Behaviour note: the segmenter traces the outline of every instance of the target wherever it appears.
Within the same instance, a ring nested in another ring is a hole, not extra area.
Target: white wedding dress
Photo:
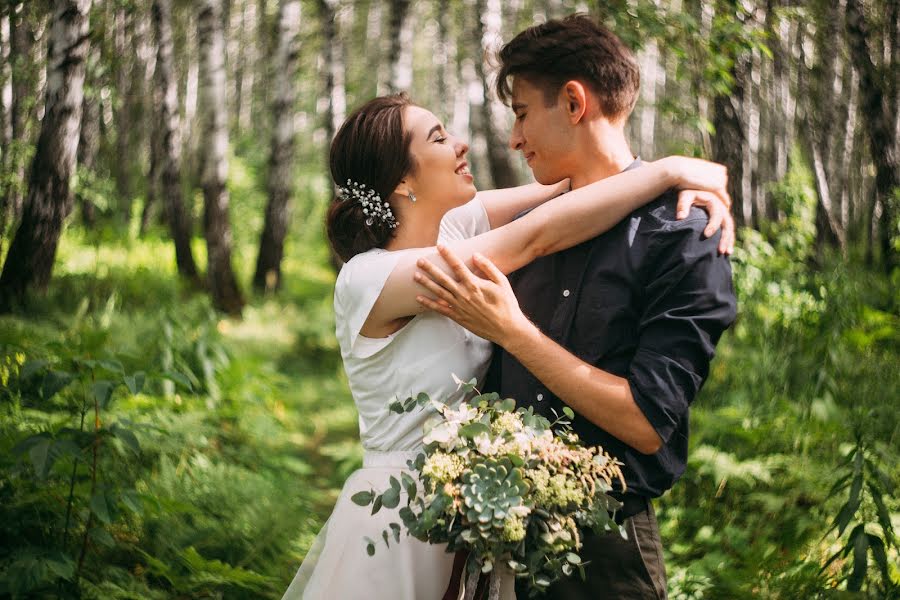
[[[436,313],[420,313],[397,332],[385,338],[373,339],[360,335],[361,328],[403,250],[390,252],[378,248],[353,257],[339,272],[335,289],[336,331],[352,395],[359,414],[359,431],[364,452],[363,467],[348,477],[332,513],[315,540],[282,600],[441,600],[450,579],[454,557],[443,546],[424,543],[402,533],[398,544],[391,535],[389,548],[385,546],[381,533],[393,522],[402,523],[396,510],[383,509],[371,516],[371,507],[361,507],[351,502],[351,496],[360,491],[373,489],[380,493],[389,487],[389,478],[408,470],[406,462],[422,450],[423,427],[431,412],[420,410],[399,414],[389,411],[389,403],[425,392],[431,397],[455,406],[465,398],[450,374],[468,380],[474,377],[482,382],[491,356],[491,344]],[[482,202],[477,198],[447,213],[441,223],[440,242],[472,237],[491,229]],[[515,599],[512,580],[503,584],[502,598]],[[374,556],[368,556],[364,536],[377,542]]]

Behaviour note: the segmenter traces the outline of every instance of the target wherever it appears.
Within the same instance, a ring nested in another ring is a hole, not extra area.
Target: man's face
[[[543,184],[552,184],[570,176],[568,167],[575,144],[574,132],[566,113],[564,102],[558,98],[553,106],[548,108],[544,90],[534,85],[521,77],[515,77],[512,86],[511,106],[516,116],[509,142],[511,148],[522,152],[537,181]]]

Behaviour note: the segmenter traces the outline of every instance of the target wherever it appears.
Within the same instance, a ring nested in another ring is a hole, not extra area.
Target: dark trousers
[[[662,547],[655,515],[652,503],[648,502],[648,509],[625,519],[622,527],[627,531],[628,539],[623,539],[619,533],[609,533],[602,535],[586,532],[580,554],[583,561],[591,563],[584,567],[586,579],[582,580],[578,573],[562,579],[549,588],[545,595],[539,597],[556,600],[665,600],[667,596],[666,578]],[[528,599],[527,589],[517,581],[516,593],[518,600]]]

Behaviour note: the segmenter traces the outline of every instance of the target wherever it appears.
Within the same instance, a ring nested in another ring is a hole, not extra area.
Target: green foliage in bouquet
[[[391,404],[392,411],[402,413],[430,407],[438,413],[426,427],[424,452],[407,463],[421,481],[421,493],[415,479],[406,473],[390,479],[390,488],[378,495],[375,490],[358,491],[351,499],[360,506],[372,505],[372,512],[399,507],[403,490],[406,494],[405,503],[397,512],[408,534],[419,540],[447,546],[447,552],[469,552],[468,572],[490,573],[496,565],[505,565],[518,578],[527,580],[532,597],[543,592],[556,581],[577,571],[584,577],[583,564],[579,554],[583,529],[625,532],[615,524],[612,514],[622,505],[609,494],[616,480],[625,488],[619,463],[598,447],[585,447],[570,426],[574,413],[568,408],[552,422],[530,409],[517,408],[513,399],[500,400],[497,393],[480,394],[474,381],[457,383],[468,393],[478,394],[469,402],[453,409],[422,394]],[[389,547],[391,537],[399,542],[401,526],[392,522],[381,536]],[[375,554],[375,541],[365,537],[368,554]]]

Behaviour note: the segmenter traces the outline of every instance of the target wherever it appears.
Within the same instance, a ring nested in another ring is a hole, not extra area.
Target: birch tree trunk
[[[474,61],[477,77],[482,82],[483,102],[480,107],[482,115],[480,123],[483,128],[483,135],[487,146],[486,151],[493,187],[498,188],[515,187],[519,182],[503,137],[505,128],[502,124],[505,109],[494,96],[490,79],[485,71],[490,65],[491,55],[497,52],[501,43],[500,0],[475,0],[475,13],[472,17],[475,24],[476,42],[483,52]]]
[[[54,260],[64,221],[70,212],[73,204],[69,182],[75,166],[81,117],[86,58],[88,50],[88,15],[92,0],[57,0],[54,5],[49,34],[45,112],[35,153],[30,170],[28,193],[21,222],[9,250],[0,279],[0,310],[7,311],[23,300],[30,289],[45,290],[51,277]]]
[[[95,94],[85,92],[82,104],[82,115],[77,153],[77,168],[91,178],[96,168],[96,161],[100,140],[100,103]],[[77,201],[80,206],[82,219],[86,227],[91,228],[96,224],[96,209],[90,198],[78,195]],[[92,70],[89,66],[88,71]]]
[[[11,108],[12,100],[12,74],[10,66],[10,19],[9,12],[12,8],[8,6],[0,14],[0,161],[4,161],[9,151],[9,145],[12,138]]]
[[[152,13],[157,46],[157,59],[155,77],[159,103],[157,111],[158,140],[159,144],[158,167],[160,187],[164,201],[166,219],[175,247],[177,271],[179,275],[199,287],[200,280],[190,243],[193,228],[191,214],[185,209],[181,181],[182,136],[177,94],[177,83],[174,76],[171,0],[153,0]]]
[[[226,112],[226,89],[224,55],[224,39],[222,27],[222,0],[203,0],[198,16],[198,41],[200,52],[199,79],[200,104],[203,111],[202,147],[204,151],[204,164],[201,184],[204,198],[204,227],[208,257],[208,281],[214,306],[229,314],[239,316],[244,304],[232,267],[232,238],[229,220],[229,196],[226,184],[227,175],[228,127]]]
[[[897,64],[893,64],[897,53],[892,53],[888,58],[891,62],[888,69],[882,69],[886,76],[882,77],[872,57],[874,53],[869,50],[870,28],[858,0],[847,0],[845,25],[851,57],[859,73],[859,96],[863,125],[866,131],[876,172],[875,183],[875,194],[882,207],[882,213],[879,230],[883,264],[889,274],[898,263],[897,253],[893,245],[892,237],[897,235],[897,189],[900,185],[900,150],[896,133],[895,116],[890,109],[896,109],[896,91]],[[897,20],[897,11],[893,9],[893,18]]]
[[[13,3],[10,7],[9,63],[11,78],[10,121],[11,136],[8,153],[3,156],[3,171],[11,174],[11,180],[0,188],[0,235],[4,234],[7,226],[15,223],[21,217],[26,186],[27,158],[25,147],[31,143],[32,137],[31,117],[36,115],[36,105],[40,104],[40,89],[39,78],[34,65],[41,64],[37,57],[40,53],[35,42],[35,34],[39,26],[32,22],[29,6]]]
[[[410,21],[410,0],[390,0],[390,39],[389,62],[391,69],[390,90],[394,92],[408,90],[412,83],[412,31]]]
[[[268,178],[268,201],[253,282],[253,287],[259,291],[269,291],[279,289],[282,283],[281,266],[285,239],[290,221],[290,201],[294,191],[294,161],[296,138],[294,123],[294,110],[297,99],[297,74],[299,63],[299,45],[301,6],[300,0],[281,0],[279,4],[278,33],[278,44],[275,56],[275,94],[272,109],[273,120],[271,149]],[[323,5],[329,0],[319,0]]]
[[[330,146],[331,141],[345,118],[346,108],[345,73],[343,46],[339,35],[337,13],[337,0],[317,0],[323,32],[323,69],[325,73],[326,133],[326,146]],[[287,33],[282,29],[284,25],[279,18],[278,51],[276,58],[277,64],[282,64],[281,52],[297,52],[295,47],[298,42],[294,39],[300,32],[294,33],[291,27]],[[280,91],[275,93],[282,97],[276,99],[276,105],[285,98],[282,88],[278,87]],[[289,67],[295,69],[297,57],[291,57]],[[291,90],[292,98],[292,107],[296,97],[296,90],[294,86]],[[288,35],[292,38],[286,41],[281,38],[282,35]],[[287,48],[283,47],[281,43],[288,43]],[[281,74],[276,74],[280,81]]]

